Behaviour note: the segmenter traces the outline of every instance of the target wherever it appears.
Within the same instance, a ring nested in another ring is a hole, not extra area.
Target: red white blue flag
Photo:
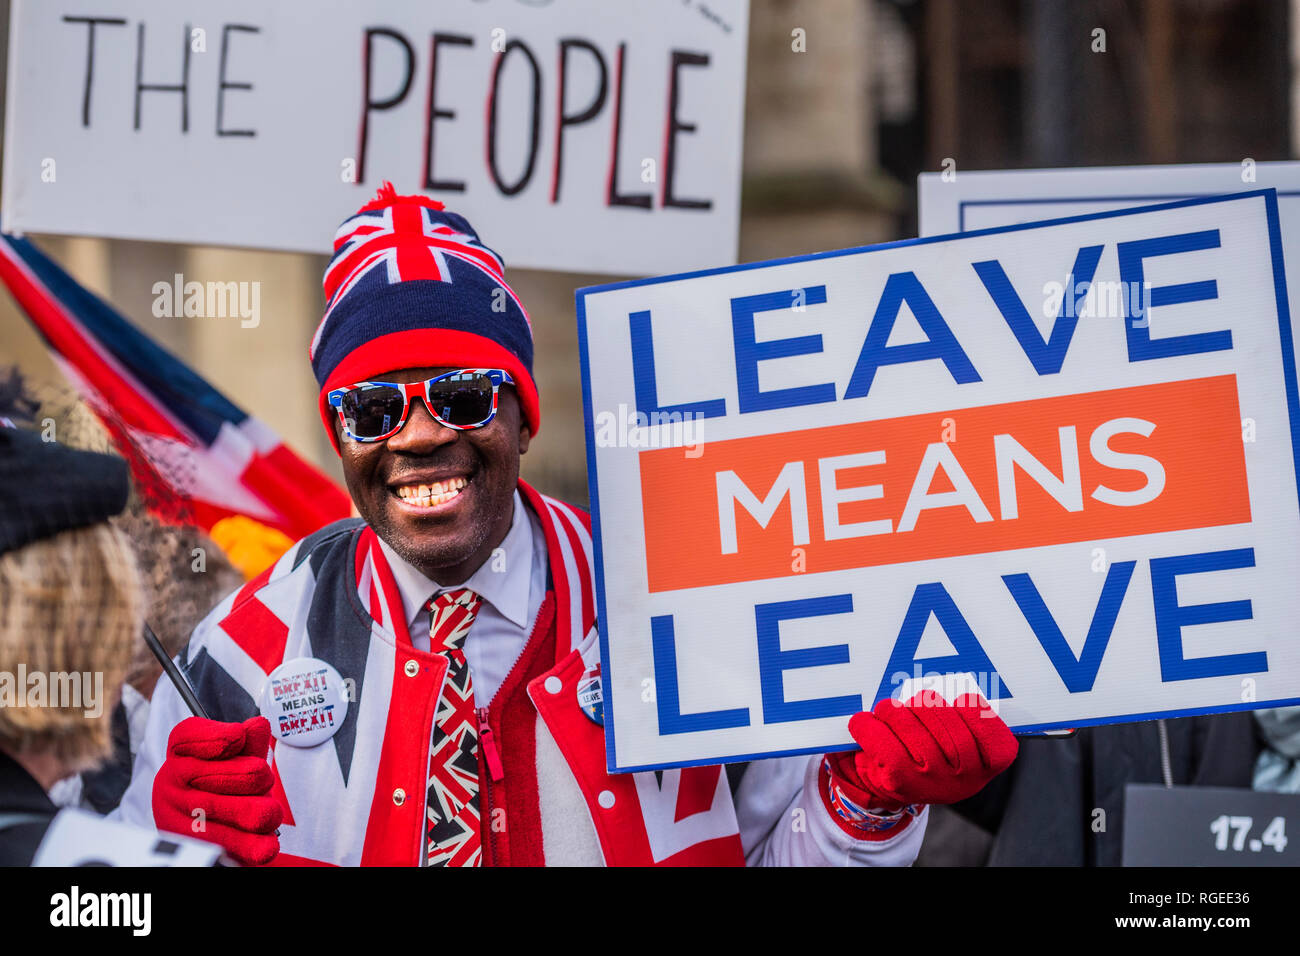
[[[130,464],[138,487],[163,493],[144,495],[162,518],[191,521],[205,530],[224,517],[244,515],[296,539],[350,513],[350,499],[330,478],[289,449],[267,425],[243,411],[192,370],[76,281],[26,239],[0,234],[0,277],[46,342],[56,363],[99,417]]]

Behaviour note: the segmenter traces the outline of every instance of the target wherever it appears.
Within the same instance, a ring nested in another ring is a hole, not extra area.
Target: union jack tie
[[[466,588],[445,592],[430,601],[430,652],[446,655],[450,663],[440,698],[433,731],[427,801],[427,864],[431,866],[481,866],[481,851],[478,764],[478,737],[472,680],[463,645],[481,602],[481,596]]]

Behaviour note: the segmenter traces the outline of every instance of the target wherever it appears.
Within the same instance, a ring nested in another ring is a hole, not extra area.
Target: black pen
[[[191,686],[167,653],[161,642],[146,621],[143,627],[145,641],[191,712],[195,716],[208,719],[208,715]]]

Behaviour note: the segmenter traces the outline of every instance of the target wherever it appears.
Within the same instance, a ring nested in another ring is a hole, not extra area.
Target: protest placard
[[[1300,162],[1257,162],[1249,159],[1231,163],[998,170],[951,170],[921,173],[918,177],[919,234],[924,237],[1200,197],[1265,188],[1277,189],[1283,231],[1292,215],[1300,218]]]
[[[1204,196],[1220,195],[1261,188],[1277,189],[1284,264],[1293,284],[1300,275],[1300,162],[1256,162],[1250,158],[1234,163],[1130,166],[1013,170],[949,170],[918,175],[919,236],[933,236]]]
[[[387,178],[402,192],[421,190],[467,216],[511,266],[637,275],[732,263],[736,257],[748,0],[696,0],[620,6],[616,16],[602,0],[538,3],[525,0],[391,0],[363,5],[341,0],[118,0],[91,7],[73,0],[13,0],[11,13],[4,168],[3,229],[315,252],[327,247],[341,219]]]
[[[927,674],[970,674],[1015,730],[1029,731],[1300,702],[1300,591],[1300,500],[1297,496],[1297,387],[1274,190],[1265,190],[583,289],[578,297],[609,767],[621,771],[850,748],[846,717]]]

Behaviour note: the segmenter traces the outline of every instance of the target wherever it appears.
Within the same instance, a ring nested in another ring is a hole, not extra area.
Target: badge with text
[[[283,743],[298,747],[312,747],[330,739],[341,725],[347,713],[348,700],[340,674],[330,664],[315,658],[297,658],[283,663],[269,674],[262,696],[261,711],[271,725],[272,733]]]
[[[583,713],[595,723],[603,725],[601,674],[601,666],[599,660],[592,666],[587,668],[579,680],[576,692],[579,706]]]

